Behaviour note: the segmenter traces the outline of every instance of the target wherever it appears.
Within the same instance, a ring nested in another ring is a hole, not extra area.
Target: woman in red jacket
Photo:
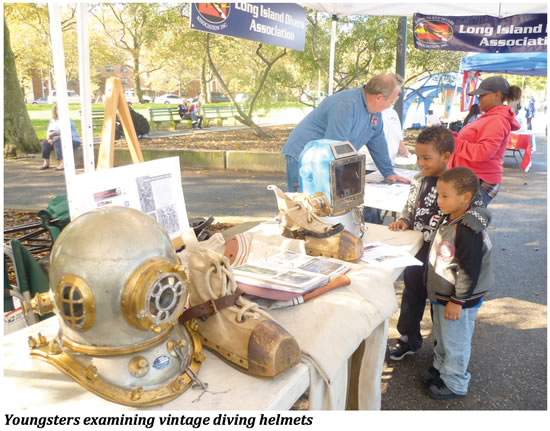
[[[455,137],[455,147],[448,163],[449,169],[459,166],[468,167],[476,173],[480,180],[480,190],[483,202],[487,206],[496,195],[502,182],[503,164],[504,155],[509,142],[511,132],[520,129],[520,124],[515,118],[515,114],[509,106],[504,105],[505,101],[509,103],[521,99],[521,89],[516,86],[510,86],[507,80],[500,76],[494,76],[483,80],[479,87],[468,95],[478,95],[480,109],[484,114],[480,117],[463,128]]]

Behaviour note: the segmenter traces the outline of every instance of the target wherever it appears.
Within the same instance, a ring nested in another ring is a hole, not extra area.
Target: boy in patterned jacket
[[[424,129],[418,136],[415,148],[418,164],[420,171],[412,180],[406,205],[397,221],[389,225],[389,229],[394,231],[412,229],[423,233],[424,242],[416,256],[422,263],[426,262],[430,243],[438,221],[442,214],[437,204],[437,193],[436,186],[438,178],[446,171],[448,161],[454,149],[454,138],[451,132],[444,126],[435,126]],[[404,272],[404,281],[405,287],[402,297],[400,314],[397,325],[400,336],[396,344],[390,348],[390,359],[399,360],[418,351],[422,344],[422,337],[420,327],[426,303],[427,295],[424,276],[425,266],[408,266]],[[490,217],[487,211],[480,209],[479,213],[483,216],[481,221],[486,226]],[[481,195],[477,195],[472,207],[479,207],[483,206]]]
[[[491,244],[484,225],[475,221],[476,209],[471,208],[472,199],[479,191],[479,179],[473,171],[464,167],[458,167],[449,170],[441,175],[437,183],[437,201],[440,209],[444,216],[439,221],[428,255],[426,284],[428,295],[432,305],[433,321],[433,329],[436,339],[433,364],[428,371],[425,381],[428,387],[428,394],[434,399],[448,399],[463,396],[467,393],[468,385],[471,377],[467,370],[471,351],[471,342],[477,314],[484,297],[494,282],[491,264]]]

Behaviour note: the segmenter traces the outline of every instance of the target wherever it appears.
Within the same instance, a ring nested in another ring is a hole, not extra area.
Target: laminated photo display
[[[74,189],[78,191],[69,202],[72,219],[86,212],[107,206],[122,206],[137,209],[151,216],[165,228],[171,240],[180,238],[183,232],[191,230],[188,219],[181,182],[181,175],[179,157],[171,157],[97,171],[74,176]]]
[[[235,279],[239,285],[243,284],[297,293],[303,293],[324,285],[331,279],[342,273],[349,271],[350,266],[344,263],[298,253],[287,250],[261,260],[249,262],[234,268]]]

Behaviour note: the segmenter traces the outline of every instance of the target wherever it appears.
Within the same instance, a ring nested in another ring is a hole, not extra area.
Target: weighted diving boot
[[[266,188],[274,191],[277,199],[278,206],[280,211],[279,216],[281,225],[293,235],[304,235],[306,252],[308,255],[317,256],[323,256],[335,258],[346,261],[355,262],[359,260],[363,253],[363,248],[362,239],[345,230],[343,225],[339,223],[334,225],[323,220],[314,213],[312,209],[307,207],[302,199],[292,199],[276,186],[271,185]]]
[[[257,304],[248,300],[242,296],[242,292],[238,291],[234,276],[227,258],[208,249],[188,249],[187,256],[190,284],[190,308],[183,313],[179,322],[196,319],[200,336],[204,346],[218,353],[225,359],[238,366],[241,370],[254,375],[273,377],[279,375],[299,362],[300,350],[296,340],[283,328],[273,320],[269,314],[259,308]]]

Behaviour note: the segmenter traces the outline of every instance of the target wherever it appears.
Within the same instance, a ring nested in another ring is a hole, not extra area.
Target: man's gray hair
[[[396,74],[392,73],[381,73],[376,75],[369,80],[366,85],[365,88],[367,94],[375,95],[380,94],[387,98],[391,96],[396,87],[402,88],[404,81],[402,77]]]

